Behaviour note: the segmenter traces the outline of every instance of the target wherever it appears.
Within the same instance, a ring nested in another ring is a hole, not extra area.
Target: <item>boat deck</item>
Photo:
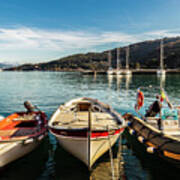
[[[169,127],[171,128],[166,128],[162,129],[162,132],[165,134],[173,136],[177,138],[180,138],[180,127],[175,127],[177,128]],[[158,129],[158,121],[156,120],[151,120],[153,119],[147,121],[148,123],[149,124],[155,128]]]
[[[86,111],[82,112],[75,112],[69,111],[71,112],[61,112],[57,115],[55,120],[53,123],[54,126],[59,126],[63,128],[71,129],[82,128],[87,128],[88,126],[88,113],[90,113]],[[107,129],[107,125],[110,129],[117,129],[117,122],[116,117],[113,117],[110,113],[104,112],[91,112],[91,123],[92,129]]]
[[[22,136],[25,137],[29,135],[31,135],[39,132],[39,128],[38,123],[36,119],[36,117],[39,117],[39,114],[35,113],[14,113],[0,121],[0,136],[1,140],[8,140],[12,138],[16,138],[16,139],[20,137],[21,138]]]

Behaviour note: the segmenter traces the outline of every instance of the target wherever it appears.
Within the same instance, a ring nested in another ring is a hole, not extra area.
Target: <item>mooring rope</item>
[[[113,155],[111,147],[111,142],[109,134],[109,127],[107,126],[108,135],[109,147],[109,152],[111,164],[112,176],[112,180],[115,180],[114,168]]]

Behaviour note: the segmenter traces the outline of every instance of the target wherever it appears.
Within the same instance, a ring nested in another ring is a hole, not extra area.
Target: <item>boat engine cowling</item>
[[[25,101],[24,104],[25,109],[26,108],[28,112],[33,112],[35,108],[36,107],[32,105],[29,101]]]

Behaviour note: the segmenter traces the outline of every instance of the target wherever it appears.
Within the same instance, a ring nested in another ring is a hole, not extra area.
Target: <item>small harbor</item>
[[[179,24],[180,10],[180,1],[174,0],[135,1],[129,0],[124,1],[108,0],[103,1],[91,0],[84,1],[34,0],[29,1],[15,0],[6,0],[0,2],[0,180],[114,180],[180,180],[180,29]]]
[[[153,75],[141,76],[143,75],[136,75],[129,77],[121,77],[102,75],[97,74],[96,78],[90,75],[85,75],[77,73],[51,72],[4,72],[0,74],[1,94],[6,94],[6,96],[0,96],[4,101],[0,103],[1,109],[0,115],[6,116],[23,108],[22,101],[26,98],[36,105],[47,114],[48,118],[50,118],[59,105],[75,97],[88,97],[97,98],[104,102],[109,104],[118,112],[122,114],[128,112],[135,113],[133,108],[136,101],[137,88],[143,85],[156,87],[161,86],[165,89],[168,94],[170,100],[174,103],[178,104],[179,94],[179,75],[168,75],[164,78]],[[107,179],[112,179],[112,167],[110,155],[108,152],[99,159],[94,165],[91,174],[89,174],[87,167],[76,158],[61,148],[54,137],[49,133],[45,140],[44,145],[40,146],[32,153],[23,158],[18,160],[11,164],[1,172],[1,179],[7,179],[11,180],[15,176],[24,179],[26,175],[19,170],[24,166],[31,167],[39,156],[39,164],[35,171],[34,169],[30,179],[71,179],[75,177],[79,179],[87,179],[100,180],[104,178]],[[145,179],[156,179],[166,177],[177,179],[179,178],[178,172],[169,164],[164,164],[160,169],[159,160],[153,160],[152,155],[147,155],[146,150],[141,151],[141,147],[139,150],[139,143],[123,134],[122,139],[122,148],[120,152],[120,157],[118,154],[118,140],[113,149],[114,177],[122,179],[132,179],[136,178],[144,180]],[[147,95],[145,108],[148,107],[155,97],[155,90],[147,89],[145,93]],[[22,88],[24,82],[25,82],[29,79],[31,79],[31,83],[27,85],[27,87]],[[13,86],[18,82],[22,82],[22,86],[17,87]],[[168,176],[164,171],[164,169],[169,169]],[[9,98],[14,100],[10,103],[8,102]],[[67,89],[74,89],[68,92]],[[7,78],[9,79],[5,85]],[[42,100],[46,98],[46,102]]]
[[[140,68],[142,69],[130,69],[133,75],[138,75],[138,74],[142,75],[157,74],[157,71],[159,70],[155,69],[144,69]],[[94,71],[86,70],[88,71],[84,70],[79,71],[84,74],[94,75],[95,74],[107,74],[107,71]],[[180,69],[167,69],[165,70],[167,74],[180,74]],[[123,70],[121,70],[122,74],[122,75],[126,74],[126,70],[121,69]],[[113,71],[113,75],[116,75],[116,72],[118,71],[114,70]]]

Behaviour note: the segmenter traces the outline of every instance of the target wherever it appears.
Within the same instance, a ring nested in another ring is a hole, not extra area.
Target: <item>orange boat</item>
[[[35,111],[35,107],[32,106],[29,102],[25,102],[25,104],[24,104],[28,111],[26,112],[17,112],[12,114],[0,121],[0,167],[3,167],[9,163],[27,154],[37,147],[46,135],[47,129],[47,122],[45,113],[44,113],[39,110]]]

